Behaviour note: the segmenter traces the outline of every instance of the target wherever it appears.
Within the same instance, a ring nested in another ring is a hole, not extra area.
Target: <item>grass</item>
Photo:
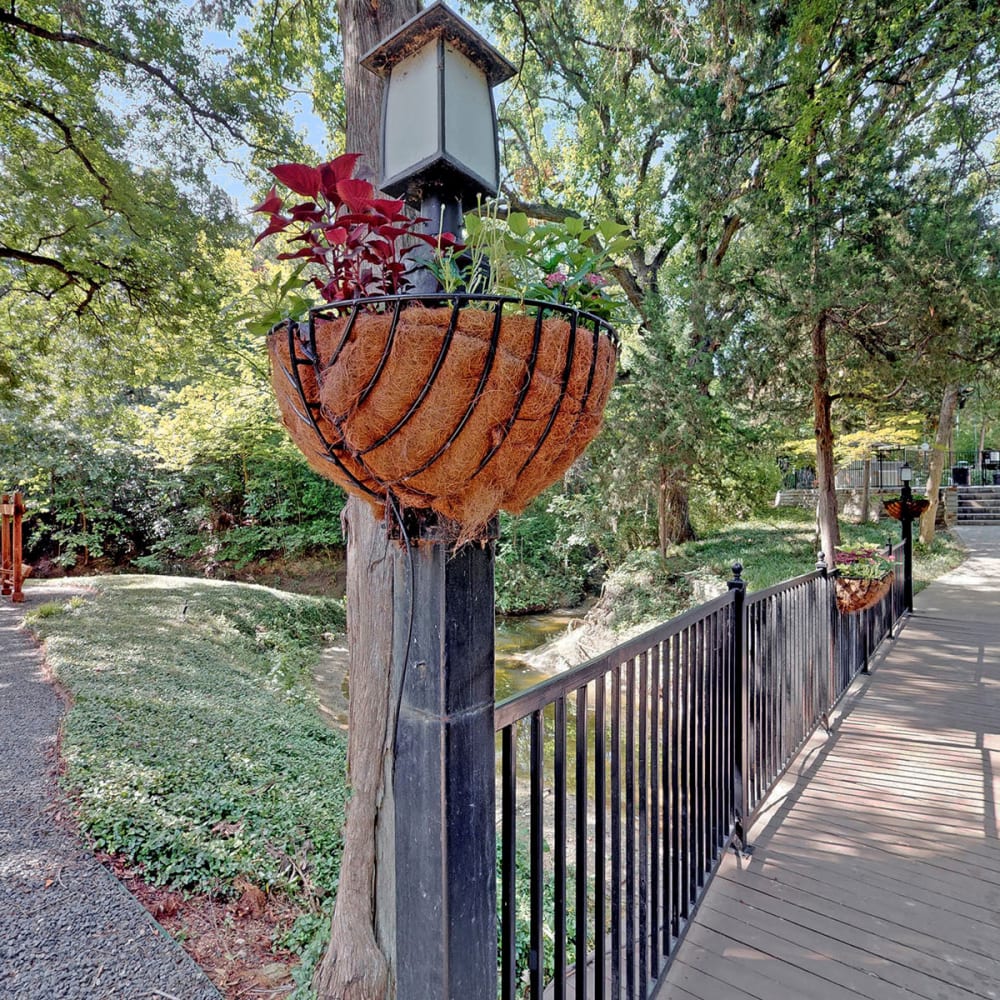
[[[333,893],[338,882],[341,832],[345,802],[346,739],[322,724],[315,710],[309,674],[323,631],[344,628],[344,611],[337,601],[279,593],[262,587],[162,577],[125,576],[88,579],[95,592],[91,599],[44,603],[27,617],[29,626],[45,641],[48,663],[73,699],[63,730],[64,782],[78,805],[80,823],[97,848],[122,855],[155,884],[226,897],[240,878],[307,903]]]
[[[651,552],[632,553],[625,565],[611,577],[615,606],[612,626],[619,630],[644,622],[662,621],[706,600],[709,594],[723,590],[735,563],[743,565],[742,576],[751,591],[763,589],[815,569],[818,549],[814,513],[794,508],[777,508],[717,531],[705,538],[673,547],[664,561]],[[939,532],[930,548],[914,543],[914,592],[962,561],[965,550],[946,533]],[[841,520],[842,544],[899,542],[900,534],[897,522],[891,521],[857,526]]]

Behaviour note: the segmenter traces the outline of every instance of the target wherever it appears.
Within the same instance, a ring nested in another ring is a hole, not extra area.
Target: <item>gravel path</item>
[[[24,611],[33,605],[67,596],[71,591],[27,587],[25,604],[15,605],[0,598],[0,1000],[219,1000],[220,994],[201,971],[122,886],[52,815],[58,807],[58,792],[52,771],[62,703],[43,675],[40,654],[28,636],[18,629]]]

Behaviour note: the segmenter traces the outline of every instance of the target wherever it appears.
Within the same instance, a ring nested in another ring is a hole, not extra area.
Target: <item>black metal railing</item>
[[[868,457],[847,462],[837,468],[835,476],[836,488],[861,490],[866,482],[872,491],[899,490],[902,484],[900,470],[904,463],[910,465],[914,475],[914,489],[923,488],[930,470],[931,451],[921,447],[875,449]],[[1000,485],[1000,452],[993,447],[980,450],[950,450],[945,453],[942,485],[969,486]],[[816,484],[814,467],[802,468],[784,468],[782,480],[782,489],[813,489]]]
[[[498,860],[501,999],[639,1000],[648,997],[663,973],[726,849],[744,838],[744,827],[805,741],[828,714],[903,613],[901,578],[875,608],[845,616],[836,609],[833,575],[820,570],[748,595],[737,571],[728,593],[496,706],[500,770],[500,835]]]

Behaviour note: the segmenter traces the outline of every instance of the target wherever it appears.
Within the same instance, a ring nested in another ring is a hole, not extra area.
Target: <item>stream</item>
[[[548,678],[548,672],[531,667],[522,656],[561,634],[571,623],[582,618],[588,609],[588,605],[576,609],[524,616],[497,616],[495,634],[496,700],[500,701]],[[314,682],[322,713],[329,725],[346,730],[348,684],[347,677],[348,655],[345,638],[341,637],[324,648],[314,672]]]
[[[521,655],[535,649],[564,632],[571,623],[582,618],[587,610],[585,606],[577,609],[561,610],[542,614],[519,616],[497,616],[495,636],[496,687],[495,696],[497,702],[547,679],[549,673],[534,668],[522,659]]]

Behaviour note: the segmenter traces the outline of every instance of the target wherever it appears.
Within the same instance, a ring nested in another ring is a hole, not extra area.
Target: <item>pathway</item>
[[[70,832],[69,824],[59,821],[60,800],[53,775],[58,729],[63,709],[58,696],[43,675],[40,652],[18,626],[22,613],[37,603],[65,597],[48,588],[41,594],[25,588],[26,603],[16,606],[0,599],[0,1000],[220,1000],[218,991],[176,943],[169,938],[140,905]]]

